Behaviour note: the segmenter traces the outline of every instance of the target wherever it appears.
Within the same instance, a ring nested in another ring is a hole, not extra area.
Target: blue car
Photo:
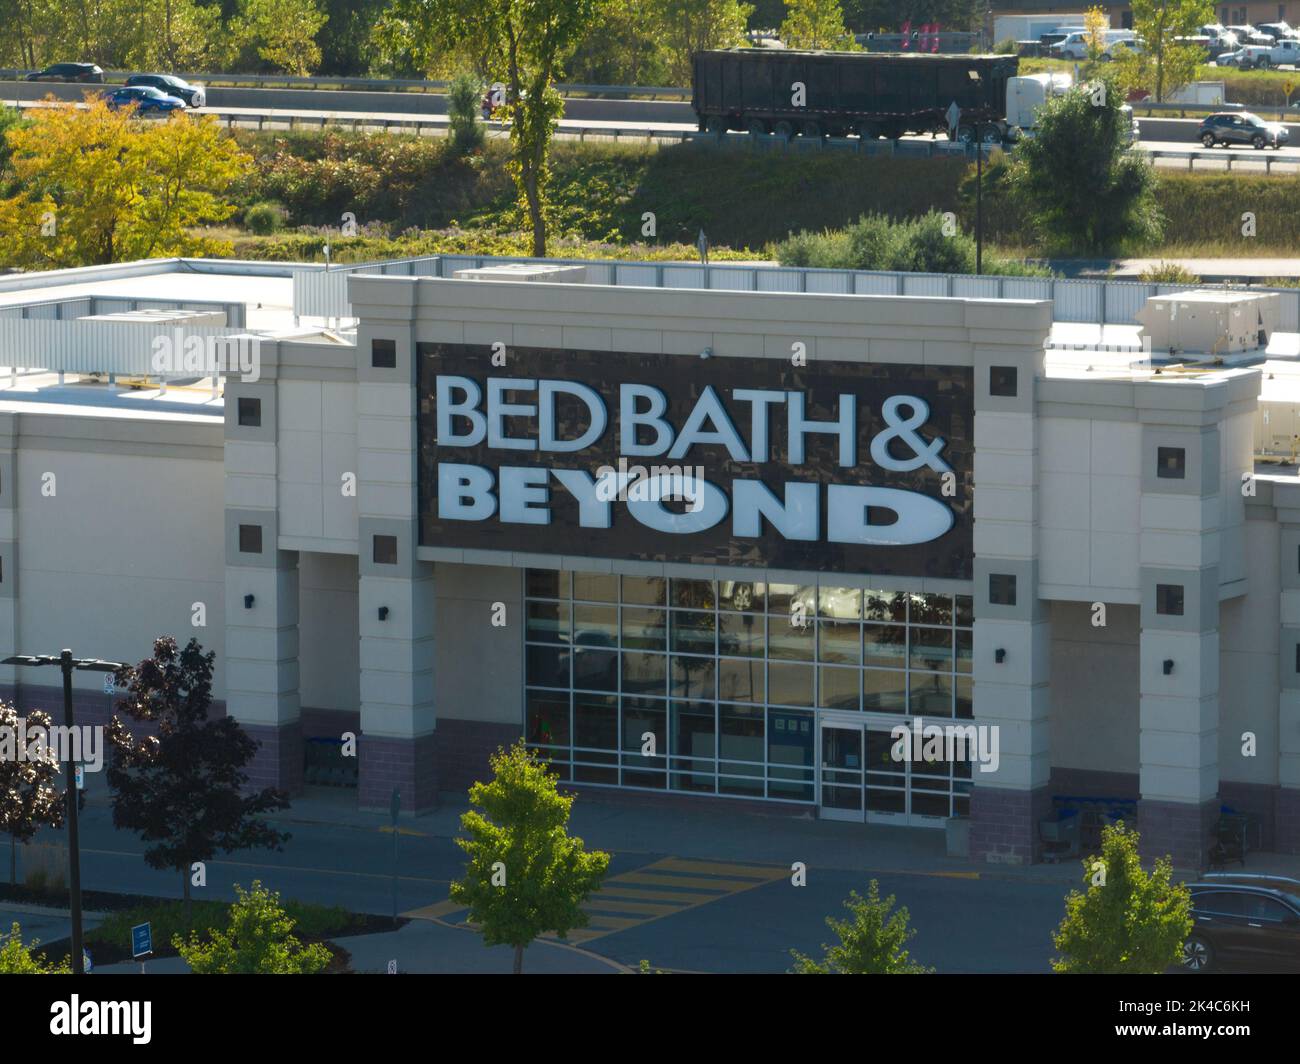
[[[169,113],[175,111],[184,111],[186,107],[185,101],[166,94],[155,88],[144,86],[133,86],[111,90],[105,93],[105,98],[110,109],[117,110],[123,107],[135,106],[140,114],[152,112]]]

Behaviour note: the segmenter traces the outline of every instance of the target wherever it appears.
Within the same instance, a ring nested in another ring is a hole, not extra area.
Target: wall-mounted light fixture
[[[378,621],[386,621],[389,613],[389,608],[386,606],[380,606],[378,609]]]
[[[255,596],[252,594],[246,594],[244,597],[244,609],[252,609],[255,601]]]
[[[1163,674],[1167,676],[1173,672],[1174,668],[1174,661],[1171,659],[1165,659],[1163,662]]]
[[[1006,650],[1003,648],[997,648],[995,651],[995,662],[998,664],[1004,664],[1006,657]]]

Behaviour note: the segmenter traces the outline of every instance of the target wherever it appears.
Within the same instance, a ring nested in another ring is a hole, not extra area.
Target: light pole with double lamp
[[[67,770],[67,815],[69,858],[69,891],[70,895],[72,964],[74,974],[84,974],[84,961],[79,857],[78,812],[75,775],[77,766],[69,759]],[[65,649],[57,656],[30,656],[16,655],[3,659],[0,664],[32,667],[50,665],[60,666],[62,671],[64,712],[64,721],[70,737],[75,726],[72,696],[72,676],[74,670],[115,672],[124,666],[118,663],[97,659],[75,659],[70,649]]]

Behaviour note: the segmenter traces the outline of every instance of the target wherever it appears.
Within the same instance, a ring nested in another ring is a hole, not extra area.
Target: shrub
[[[957,227],[954,220],[936,211],[931,211],[919,217],[896,222],[880,215],[865,215],[845,229],[817,233],[801,232],[776,245],[769,252],[783,265],[825,268],[944,273],[973,273],[976,265],[976,247],[974,238]],[[1031,265],[985,257],[984,273],[1011,275],[1044,275],[1048,271]]]
[[[854,889],[844,904],[851,917],[843,921],[828,916],[825,921],[841,940],[834,946],[822,945],[824,957],[820,962],[791,949],[796,974],[921,974],[933,971],[912,960],[905,946],[916,933],[909,925],[909,912],[904,906],[892,912],[896,897],[880,898],[878,881],[872,879],[869,885],[868,897],[864,898]]]
[[[993,54],[1010,55],[1016,55],[1018,51],[1017,43],[1013,38],[1008,38],[996,43],[993,47]]]
[[[252,232],[261,236],[266,236],[274,234],[282,227],[284,220],[284,214],[283,207],[277,203],[264,201],[254,204],[246,209],[244,213],[244,224]]]
[[[1145,282],[1190,284],[1199,283],[1200,277],[1179,263],[1162,261],[1158,265],[1148,267],[1141,272],[1138,279]]]
[[[455,155],[462,156],[481,149],[485,141],[484,129],[478,118],[482,87],[477,78],[468,72],[456,76],[450,83],[448,92],[449,134],[451,150]]]
[[[9,936],[0,936],[0,974],[71,974],[70,961],[66,958],[57,965],[46,964],[32,955],[39,941],[34,939],[30,945],[23,945],[20,924],[13,922]]]
[[[187,942],[177,934],[171,942],[195,974],[317,974],[327,966],[331,956],[329,950],[319,944],[304,945],[292,934],[295,922],[280,905],[278,893],[267,890],[256,879],[248,892],[236,885],[238,899],[231,908],[228,928],[211,930],[206,942],[193,933]]]

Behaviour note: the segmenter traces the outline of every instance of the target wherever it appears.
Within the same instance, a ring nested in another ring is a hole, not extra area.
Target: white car
[[[1084,31],[1075,31],[1070,33],[1060,42],[1052,47],[1052,53],[1058,57],[1082,61],[1088,58],[1088,34]],[[1106,30],[1103,35],[1103,49],[1100,58],[1105,61],[1113,59],[1118,48],[1123,47],[1138,48],[1136,34],[1130,30]]]

